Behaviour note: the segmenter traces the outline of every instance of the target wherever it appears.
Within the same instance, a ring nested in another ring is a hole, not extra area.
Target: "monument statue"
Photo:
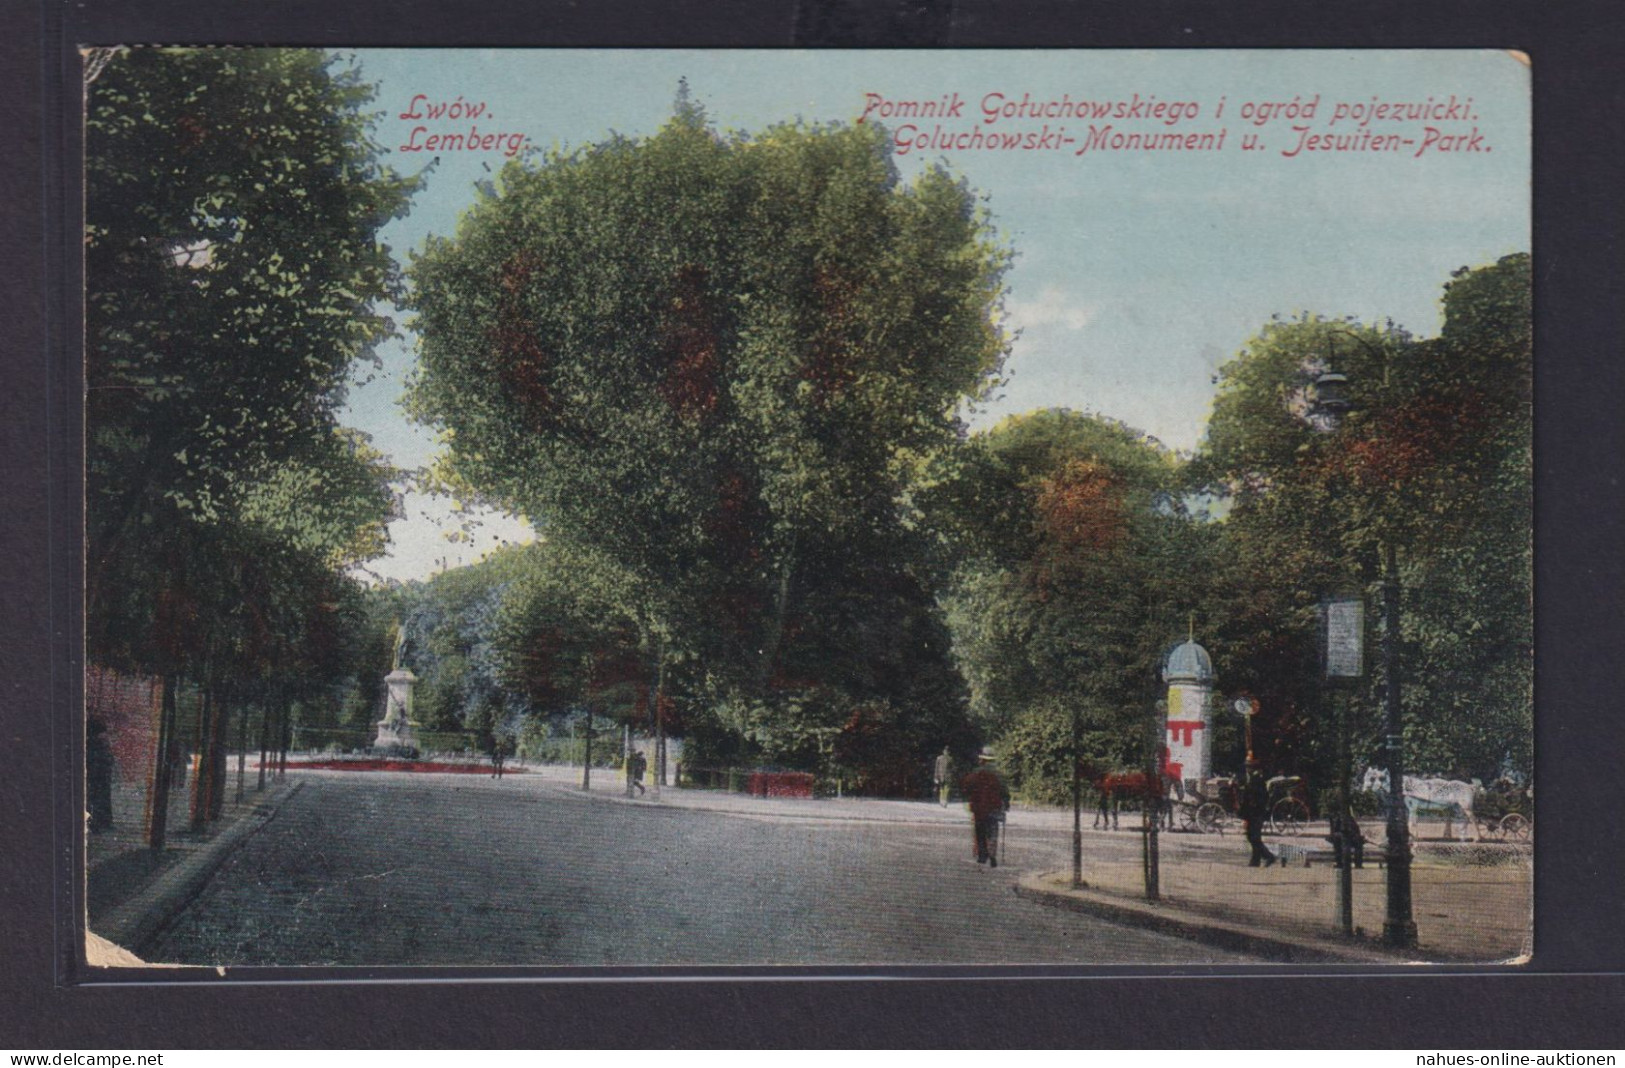
[[[378,723],[373,749],[392,755],[416,755],[417,743],[412,718],[412,689],[418,678],[402,663],[407,640],[404,625],[397,623],[391,672],[385,677],[387,691],[385,715]]]

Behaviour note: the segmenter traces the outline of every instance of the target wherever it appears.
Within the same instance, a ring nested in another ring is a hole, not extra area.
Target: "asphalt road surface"
[[[744,965],[1229,963],[1252,958],[1018,899],[1011,889],[1022,862],[988,870],[970,859],[969,827],[752,817],[580,796],[513,777],[300,773],[307,781],[270,823],[227,861],[206,888],[146,952],[148,960],[206,965]],[[1025,868],[1061,866],[1065,838],[1024,844]]]

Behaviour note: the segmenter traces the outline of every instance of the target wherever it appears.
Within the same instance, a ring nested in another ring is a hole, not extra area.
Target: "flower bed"
[[[289,761],[287,768],[291,770],[384,771],[429,773],[490,774],[493,768],[487,763],[421,761],[367,758],[349,760]],[[525,769],[504,764],[503,775],[523,773]]]
[[[785,798],[813,798],[814,775],[804,772],[754,772],[749,775],[746,786],[746,792],[755,796]]]

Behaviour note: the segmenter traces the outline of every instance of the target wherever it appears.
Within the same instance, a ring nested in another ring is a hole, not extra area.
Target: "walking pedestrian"
[[[1010,803],[1010,795],[1007,785],[994,767],[992,752],[984,749],[979,756],[977,768],[965,776],[961,786],[972,816],[976,862],[997,867],[997,845],[999,826]]]
[[[1093,828],[1111,830],[1115,829],[1113,823],[1116,816],[1114,806],[1113,787],[1109,775],[1103,774],[1093,780],[1096,797],[1096,809]]]
[[[1244,822],[1245,834],[1251,849],[1249,866],[1256,867],[1261,865],[1268,867],[1279,859],[1265,847],[1262,841],[1262,827],[1268,812],[1268,787],[1256,763],[1250,761],[1239,805],[1239,814]]]
[[[633,786],[641,797],[646,791],[642,780],[647,768],[647,758],[641,750],[634,750],[629,759],[629,767]]]
[[[933,775],[934,787],[938,797],[940,805],[945,808],[949,806],[952,769],[952,762],[949,747],[945,746],[941,754],[935,758]]]
[[[1165,744],[1159,747],[1156,773],[1153,784],[1158,813],[1162,820],[1162,826],[1171,833],[1174,829],[1176,801],[1182,803],[1185,799],[1185,787],[1179,769],[1170,764],[1170,750]]]

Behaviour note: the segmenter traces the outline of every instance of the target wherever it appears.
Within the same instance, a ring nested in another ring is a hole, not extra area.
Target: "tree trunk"
[[[593,709],[591,695],[594,689],[596,674],[592,654],[587,654],[583,660],[584,670],[584,683],[582,687],[583,702],[586,712],[585,737],[583,755],[583,772],[581,788],[584,792],[590,789],[590,777],[592,757],[592,743],[594,730]]]
[[[190,823],[192,831],[201,832],[206,824],[209,803],[208,782],[212,775],[212,762],[210,758],[209,743],[214,694],[212,685],[205,683],[200,699],[196,721],[196,733],[193,757],[190,811]]]
[[[288,751],[291,744],[291,700],[284,699],[282,703],[279,742],[279,752],[277,778],[281,780],[285,778],[288,761]]]
[[[266,783],[266,768],[269,758],[271,712],[280,692],[279,686],[260,707],[261,720],[259,735],[259,758],[257,791],[263,791]]]
[[[248,708],[246,703],[239,711],[237,748],[238,752],[237,780],[235,795],[235,803],[241,805],[244,798],[246,767]]]
[[[666,672],[666,643],[663,637],[658,644],[659,655],[654,703],[655,707],[655,738],[656,774],[654,779],[655,789],[655,796],[659,798],[660,790],[667,783],[666,743],[663,720],[664,688]]]
[[[759,664],[759,685],[764,691],[777,661],[787,618],[792,573],[794,568],[794,547],[793,542],[790,552],[780,568],[774,600],[774,610],[765,634]]]
[[[216,822],[223,814],[224,797],[228,770],[228,739],[230,720],[230,683],[222,686],[215,700],[211,720],[210,745],[209,749],[210,767],[207,819]]]
[[[586,705],[586,717],[583,759],[583,772],[581,788],[584,792],[590,789],[590,775],[592,755],[593,720],[592,707],[590,701]]]
[[[170,673],[162,677],[162,692],[153,775],[149,796],[148,846],[154,850],[163,850],[165,841],[172,775],[171,750],[175,731],[177,678]]]

